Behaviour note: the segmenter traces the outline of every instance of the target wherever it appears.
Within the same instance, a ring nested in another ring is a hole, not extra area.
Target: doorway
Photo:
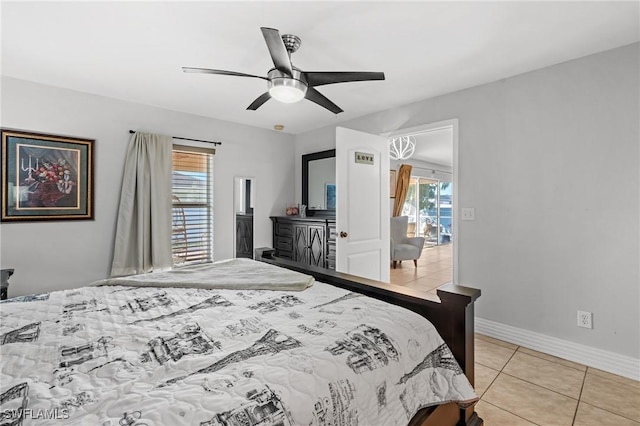
[[[457,283],[458,269],[457,224],[458,218],[454,207],[457,199],[458,163],[458,118],[402,129],[386,134],[387,137],[413,136],[417,142],[414,154],[411,158],[391,162],[391,169],[399,169],[400,164],[408,164],[412,166],[410,185],[403,206],[403,215],[409,216],[409,223],[408,236],[419,236],[425,238],[425,246],[416,271],[411,271],[407,266],[402,273],[396,272],[395,278],[392,273],[391,282],[395,284],[414,286],[423,290],[435,291],[438,286],[450,281]],[[429,153],[421,152],[421,145],[433,145]],[[435,139],[440,139],[446,134],[447,143],[434,143]],[[426,272],[427,276],[419,277]]]

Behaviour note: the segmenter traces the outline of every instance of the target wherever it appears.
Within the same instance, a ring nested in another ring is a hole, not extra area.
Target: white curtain
[[[172,267],[171,232],[172,194],[172,138],[168,136],[137,132],[130,139],[125,165],[117,223],[113,261],[111,271],[112,277],[166,270]]]

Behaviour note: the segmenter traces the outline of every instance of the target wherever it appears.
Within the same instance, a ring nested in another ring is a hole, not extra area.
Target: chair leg
[[[393,263],[393,269],[396,269],[397,261],[394,260]]]
[[[416,268],[417,268],[417,259],[414,259],[413,261]]]

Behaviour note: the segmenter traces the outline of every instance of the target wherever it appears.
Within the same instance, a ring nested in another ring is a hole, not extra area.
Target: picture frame
[[[325,209],[327,210],[336,209],[336,186],[335,184],[325,183]]]
[[[1,128],[2,200],[0,222],[64,220],[94,220],[93,198],[94,194],[93,163],[94,140]]]
[[[397,173],[395,169],[391,169],[393,170],[390,170],[390,198],[395,198],[396,194],[396,179],[397,181],[396,173]]]

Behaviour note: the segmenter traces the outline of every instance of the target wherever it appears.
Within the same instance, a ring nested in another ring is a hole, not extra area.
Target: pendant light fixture
[[[389,140],[390,158],[394,160],[404,160],[410,158],[414,154],[415,148],[415,138],[412,136],[400,136],[398,137],[392,138]]]

